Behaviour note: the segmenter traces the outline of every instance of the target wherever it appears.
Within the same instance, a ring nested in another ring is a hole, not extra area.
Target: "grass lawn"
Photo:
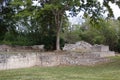
[[[92,66],[67,66],[51,67],[47,67],[43,68],[39,67],[35,67],[22,69],[6,70],[0,71],[0,80],[120,80],[120,56],[117,56],[113,58],[114,60],[114,62],[109,63],[100,65]]]

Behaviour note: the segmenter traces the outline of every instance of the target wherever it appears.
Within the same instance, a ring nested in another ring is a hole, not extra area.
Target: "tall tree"
[[[100,2],[99,2],[96,0],[85,0],[87,1],[83,0],[69,0],[71,1],[67,0],[68,1],[64,0],[56,0],[58,1],[54,0],[42,0],[40,1],[42,8],[50,7],[48,8],[51,9],[55,19],[55,22],[56,32],[57,30],[56,35],[56,49],[59,50],[60,50],[60,44],[59,46],[60,40],[59,42],[60,38],[60,32],[62,25],[62,18],[65,14],[65,11],[68,10],[72,12],[70,14],[74,16],[79,12],[82,11],[84,11],[84,16],[90,15],[92,17],[90,17],[93,24],[94,22],[97,23],[99,22],[98,18],[102,16],[102,12],[103,14],[105,10],[104,9],[103,7],[102,9],[103,6],[106,7],[109,13],[108,12],[108,17],[114,16],[113,15],[113,14],[112,10],[109,5],[109,2],[115,3],[115,1],[111,0],[105,0],[103,1],[103,5],[101,6]],[[117,2],[118,4],[118,1]]]
[[[41,5],[35,7],[41,7],[39,9],[41,10],[45,9],[43,10],[48,10],[51,12],[49,13],[53,15],[53,20],[54,18],[53,22],[55,25],[54,24],[56,31],[56,50],[60,50],[60,33],[62,26],[63,21],[63,17],[67,14],[65,14],[66,11],[70,11],[70,14],[73,16],[77,15],[80,11],[83,11],[84,12],[84,16],[85,16],[89,15],[91,19],[91,23],[99,23],[99,17],[102,17],[103,12],[104,14],[107,9],[108,12],[108,17],[112,17],[111,16],[113,17],[113,12],[109,4],[109,2],[116,3],[119,7],[119,1],[111,0],[103,0],[103,2],[102,6],[98,0],[35,0]],[[32,4],[32,0],[21,0],[23,1],[17,0],[12,0],[17,3],[13,4],[17,6],[21,5],[24,6],[24,9],[20,9],[22,10],[18,11],[18,14],[21,14],[25,15],[30,16],[29,13],[35,14],[35,10],[31,10],[31,6],[33,6]],[[26,12],[28,14],[23,14],[24,13]],[[104,8],[102,7],[106,7],[106,9]],[[26,11],[24,10],[27,9]],[[20,6],[19,8],[21,8]],[[39,8],[35,8],[37,9]],[[22,11],[23,13],[21,13]],[[45,14],[44,16],[46,16]]]

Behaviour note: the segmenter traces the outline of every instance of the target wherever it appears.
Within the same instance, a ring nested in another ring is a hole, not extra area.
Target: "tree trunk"
[[[56,50],[59,51],[60,49],[60,29],[58,27],[56,38]]]
[[[55,17],[56,28],[57,26],[56,30],[57,28],[56,32],[57,30],[56,35],[56,50],[58,51],[62,50],[60,48],[60,32],[62,25],[62,16],[59,11],[56,11],[55,15],[54,13]]]
[[[60,33],[61,25],[60,24],[61,22],[59,12],[58,15],[56,17],[56,21],[57,25],[56,23],[57,30],[56,35],[56,49],[57,51],[61,50],[60,47]]]

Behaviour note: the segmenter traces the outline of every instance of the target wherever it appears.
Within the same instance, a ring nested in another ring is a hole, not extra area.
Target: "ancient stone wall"
[[[97,45],[92,45],[88,43],[83,41],[79,41],[79,42],[74,43],[76,44],[66,44],[63,48],[64,51],[76,52],[83,53],[95,54],[100,56],[101,57],[115,56],[115,52],[114,51],[110,51],[109,48],[109,46],[103,45],[99,45],[95,44]]]
[[[68,65],[92,65],[97,64],[102,62],[106,62],[110,61],[110,59],[105,57],[114,56],[115,56],[115,52],[111,51],[109,51],[109,47],[104,45],[92,45],[86,42],[82,41],[81,42],[77,42],[74,44],[66,44],[63,50],[65,50],[65,52],[62,51],[61,53],[51,52],[42,52],[43,49],[44,51],[44,45],[25,46],[15,46],[1,45],[0,48],[0,70],[12,69],[21,68],[36,66],[43,66],[41,67],[51,66]]]
[[[0,45],[0,52],[21,52],[25,51],[28,52],[32,52],[33,50],[33,52],[37,51],[42,52],[40,51],[44,51],[44,45],[39,45],[27,46],[23,46],[13,45],[15,46],[7,45]]]
[[[104,52],[109,51],[109,46],[101,45],[94,45],[91,47],[91,51],[94,52]]]
[[[34,53],[8,53],[10,54],[4,53],[6,54],[2,53],[0,55],[0,70],[12,69],[21,68],[30,67],[36,65],[36,63],[37,55]]]
[[[84,54],[76,53],[71,53],[57,54],[53,52],[49,53],[51,52],[45,52],[37,53],[39,52],[34,53],[36,52],[32,53],[21,53],[23,52],[15,53],[10,53],[6,52],[8,53],[0,53],[0,70],[14,69],[19,68],[23,68],[35,66],[39,66],[43,67],[50,66],[68,65],[93,65],[98,63],[110,61],[109,60],[108,58],[101,58],[99,54],[95,54],[83,53]]]
[[[83,41],[79,41],[79,42],[74,43],[76,44],[65,44],[65,47],[64,45],[63,50],[68,51],[82,52],[90,52],[91,50],[92,45],[88,43]]]

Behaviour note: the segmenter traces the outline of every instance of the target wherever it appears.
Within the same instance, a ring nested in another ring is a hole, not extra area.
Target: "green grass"
[[[36,67],[20,69],[8,70],[6,70],[0,71],[0,80],[120,80],[120,57],[116,56],[118,57],[113,57],[114,61],[114,62],[109,63],[100,65],[92,66],[66,66],[50,67]]]

